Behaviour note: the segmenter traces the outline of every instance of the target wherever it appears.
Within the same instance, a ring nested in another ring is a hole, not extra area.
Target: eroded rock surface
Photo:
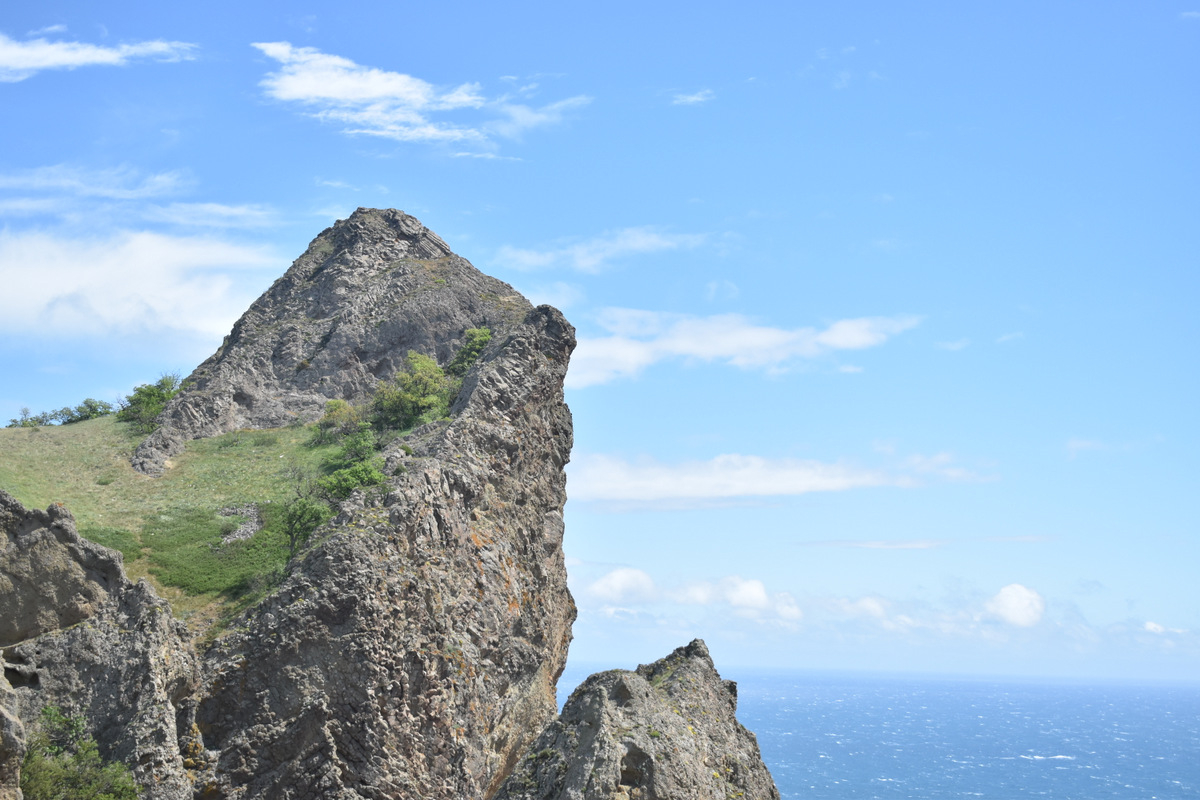
[[[497,796],[499,800],[678,800],[779,799],[779,794],[759,752],[756,737],[736,721],[736,684],[720,679],[703,641],[696,640],[653,664],[640,666],[635,672],[614,670],[590,676],[571,696],[558,719],[534,742]]]
[[[8,693],[0,692],[0,787],[6,774],[4,754],[22,733],[5,715],[17,718],[26,730],[35,725],[44,706],[57,705],[64,713],[83,716],[103,755],[129,764],[149,800],[183,800],[192,796],[192,784],[186,774],[177,721],[197,683],[197,665],[187,632],[145,581],[134,584],[125,577],[119,553],[79,538],[71,514],[59,504],[45,511],[29,510],[0,490],[0,523],[7,537],[0,564],[0,608],[5,609],[0,648]]]
[[[355,404],[370,395],[379,380],[393,377],[409,349],[433,356],[443,365],[460,345],[464,329],[487,326],[498,334],[521,322],[532,306],[508,284],[483,274],[451,251],[441,238],[401,210],[361,209],[320,234],[301,257],[240,318],[220,349],[185,379],[186,390],[167,405],[160,428],[139,447],[133,460],[135,468],[152,475],[161,474],[165,461],[190,439],[213,436],[238,429],[279,427],[295,420],[310,422],[319,417],[327,399],[343,399]]]
[[[29,512],[0,492],[0,518],[9,537],[0,580],[0,637],[11,694],[0,694],[0,788],[28,725],[48,703],[85,716],[104,753],[132,765],[150,800],[461,798],[639,797],[777,797],[752,736],[735,722],[732,685],[721,682],[699,641],[638,672],[594,675],[555,723],[555,684],[564,666],[575,613],[562,552],[565,473],[572,443],[572,419],[563,399],[563,381],[575,342],[573,329],[556,309],[532,306],[507,285],[479,273],[416,220],[398,211],[361,210],[319,235],[302,257],[243,316],[218,352],[196,369],[163,415],[163,427],[137,450],[135,467],[160,473],[188,439],[318,418],[328,398],[363,403],[379,381],[393,377],[410,348],[447,363],[461,346],[465,329],[487,326],[493,337],[465,378],[449,419],[424,425],[385,451],[387,486],[354,494],[290,566],[288,577],[199,658],[150,586],[125,579],[119,554],[80,540],[65,508]]]
[[[6,678],[0,675],[0,800],[22,800],[19,786],[21,765],[26,749],[26,732],[16,710],[16,696]]]
[[[561,545],[566,463],[572,442],[571,421],[560,390],[574,340],[573,330],[556,310],[541,306],[490,348],[471,375],[456,417],[408,439],[412,457],[398,447],[387,454],[390,466],[402,468],[382,496],[356,495],[278,592],[264,602],[206,658],[207,684],[203,687],[196,718],[213,765],[204,777],[215,796],[322,798],[482,798],[490,796],[530,740],[554,717],[556,680],[565,662],[575,608],[568,589]]]

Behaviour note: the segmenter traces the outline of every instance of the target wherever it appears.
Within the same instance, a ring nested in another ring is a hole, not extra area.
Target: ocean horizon
[[[724,671],[739,684],[738,720],[757,735],[762,755],[783,797],[833,800],[899,800],[903,798],[1038,798],[1140,800],[1179,800],[1200,796],[1200,683],[1118,681],[882,674],[855,672],[731,668]],[[559,683],[559,705],[596,666],[570,664]]]

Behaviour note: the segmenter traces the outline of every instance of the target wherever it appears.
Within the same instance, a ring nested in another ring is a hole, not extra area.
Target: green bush
[[[310,445],[317,446],[334,443],[344,436],[357,430],[359,423],[363,421],[363,411],[352,406],[344,400],[337,399],[327,401],[324,414],[316,424]]]
[[[333,516],[333,511],[324,503],[308,497],[300,496],[290,501],[284,506],[282,522],[283,531],[288,540],[289,550],[289,559],[295,556],[299,549],[317,528]]]
[[[316,481],[318,492],[331,501],[346,499],[358,488],[382,485],[387,480],[382,470],[383,460],[377,457],[336,471]]]
[[[20,787],[26,800],[138,800],[138,789],[127,766],[119,762],[107,762],[100,757],[97,744],[92,737],[84,735],[84,723],[82,718],[64,715],[56,706],[44,708],[38,730],[30,737],[21,770]]]
[[[38,427],[55,423],[64,424],[70,424],[109,415],[114,412],[113,406],[109,403],[88,398],[75,408],[65,407],[53,412],[42,412],[36,415],[31,413],[29,407],[23,407],[18,418],[11,419],[6,427]]]
[[[456,379],[447,376],[433,358],[409,350],[402,371],[398,373],[392,383],[384,383],[379,386],[372,402],[372,421],[378,429],[406,430],[447,416],[450,403],[460,387]]]
[[[163,411],[168,401],[179,392],[181,384],[179,374],[172,373],[161,376],[159,380],[152,384],[143,384],[135,387],[133,393],[125,397],[116,416],[118,420],[129,423],[132,429],[140,433],[148,434],[157,427],[157,418]]]
[[[464,330],[464,344],[447,366],[445,372],[450,375],[461,378],[467,373],[482,351],[490,341],[491,337],[490,329],[483,327]]]

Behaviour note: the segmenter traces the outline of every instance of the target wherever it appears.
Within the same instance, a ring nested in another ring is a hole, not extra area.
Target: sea
[[[739,689],[738,720],[757,735],[760,749],[783,797],[810,800],[885,800],[950,798],[1090,800],[1200,800],[1200,684],[1090,684],[1021,680],[985,680],[795,672],[753,671],[735,674]],[[573,686],[586,675],[565,674],[561,687]]]

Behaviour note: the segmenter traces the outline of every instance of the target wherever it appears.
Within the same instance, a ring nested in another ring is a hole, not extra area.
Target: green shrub
[[[358,424],[358,429],[353,433],[345,437],[340,448],[330,461],[330,465],[335,469],[349,467],[372,458],[378,450],[379,439],[369,423],[362,422]]]
[[[406,430],[446,416],[449,411],[449,406],[459,387],[458,381],[447,376],[433,358],[410,350],[406,356],[403,370],[397,374],[393,382],[380,384],[372,401],[372,421],[378,429]]]
[[[310,445],[316,446],[334,443],[344,436],[357,430],[359,423],[363,421],[363,410],[354,407],[344,400],[335,399],[327,401],[324,414],[316,424]]]
[[[143,384],[135,387],[133,393],[125,397],[116,416],[118,420],[129,423],[132,429],[140,433],[148,434],[157,427],[157,418],[163,411],[168,401],[178,393],[181,385],[180,376],[176,373],[162,375],[159,380],[152,384]]]
[[[382,470],[383,460],[377,457],[367,461],[358,463],[346,468],[340,469],[316,481],[318,492],[331,501],[346,499],[358,488],[382,485],[387,480]]]
[[[50,706],[44,709],[38,730],[30,737],[21,770],[20,787],[26,800],[138,800],[138,789],[127,766],[119,762],[107,762],[100,757],[97,744],[92,737],[84,735],[83,718],[63,715],[57,707]]]
[[[467,373],[491,338],[491,332],[489,328],[483,327],[464,330],[464,344],[445,369],[446,374],[461,378]]]
[[[282,518],[282,527],[289,545],[289,559],[294,557],[300,548],[317,528],[333,516],[333,511],[324,503],[308,497],[299,496],[290,501],[284,506]]]

